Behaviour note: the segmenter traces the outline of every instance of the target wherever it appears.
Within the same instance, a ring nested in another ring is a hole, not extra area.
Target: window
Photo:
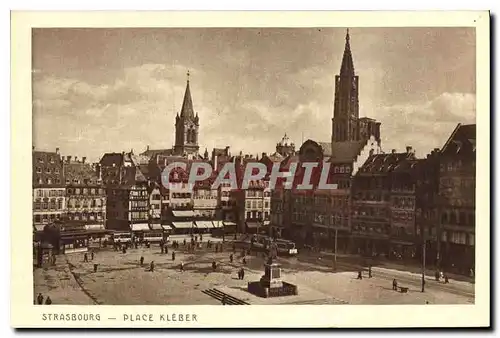
[[[37,173],[41,173],[42,171],[43,170],[39,167],[36,167],[36,171]]]
[[[74,179],[73,182],[73,184],[79,184],[79,180],[78,179]]]
[[[48,174],[52,173],[51,172],[51,169],[50,168],[46,168],[45,172]]]
[[[52,179],[48,178],[47,180],[47,184],[52,184]]]
[[[59,168],[55,168],[54,171],[55,174],[59,174],[60,173]]]
[[[341,166],[340,169],[340,173],[344,173],[345,170],[343,166]]]

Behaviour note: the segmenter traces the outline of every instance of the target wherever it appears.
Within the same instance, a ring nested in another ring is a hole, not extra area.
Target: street
[[[338,260],[337,269],[333,270],[333,261],[328,257],[320,257],[302,253],[295,257],[279,257],[276,261],[282,265],[282,276],[284,281],[298,285],[300,295],[265,299],[249,294],[246,290],[247,282],[259,280],[263,274],[264,258],[261,252],[246,257],[246,265],[242,263],[241,250],[237,248],[232,264],[229,257],[232,252],[232,243],[226,243],[223,252],[215,253],[214,247],[208,249],[205,242],[202,248],[193,253],[185,252],[183,246],[176,251],[175,261],[172,261],[172,249],[170,245],[168,254],[161,254],[160,247],[130,249],[125,253],[105,249],[97,252],[93,261],[83,262],[83,254],[71,254],[58,258],[55,268],[35,270],[34,295],[41,293],[50,296],[54,304],[93,304],[138,305],[170,304],[183,305],[220,304],[220,300],[209,295],[217,291],[249,304],[426,304],[469,304],[474,302],[474,284],[451,280],[449,284],[445,285],[428,278],[425,293],[420,292],[420,275],[377,267],[372,268],[372,278],[368,278],[368,271],[363,272],[363,280],[356,280],[358,267],[347,262],[340,256]],[[399,285],[410,288],[408,293],[395,292],[391,288],[394,277]],[[245,270],[245,279],[240,281],[237,277],[237,272],[242,266]],[[154,272],[149,271],[151,261],[154,261]],[[217,268],[213,272],[212,261],[217,262]],[[180,262],[184,262],[184,271],[180,271]],[[139,259],[144,256],[144,264],[140,266]],[[94,272],[94,264],[98,264],[97,272]]]

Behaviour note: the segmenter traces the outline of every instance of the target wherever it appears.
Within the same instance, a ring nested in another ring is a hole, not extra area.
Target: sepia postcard
[[[442,12],[12,12],[12,219],[11,326],[18,328],[307,328],[490,327],[490,125],[489,12]]]

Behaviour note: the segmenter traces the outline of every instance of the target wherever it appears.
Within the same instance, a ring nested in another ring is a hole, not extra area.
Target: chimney
[[[228,146],[226,146],[225,149],[225,155],[228,156],[229,156],[229,151],[230,147]]]
[[[263,158],[267,156],[267,153],[266,152],[262,152],[262,154],[261,158]]]
[[[56,154],[59,155],[59,150],[60,150],[57,146],[56,150]]]
[[[396,149],[392,149],[391,152],[391,154],[395,154],[396,153]]]
[[[406,151],[407,153],[411,153],[412,151],[412,146],[406,146]]]
[[[214,161],[213,166],[213,170],[216,171],[217,171],[218,167],[218,162],[217,164],[218,157],[216,154],[214,157],[213,163]]]
[[[149,149],[149,145],[147,145],[147,147],[146,151],[149,151],[150,147]]]
[[[71,160],[72,156],[68,156],[66,158],[68,164]]]
[[[86,161],[86,157],[82,157],[82,163],[85,163]]]
[[[75,155],[74,161],[77,162],[78,161],[78,157],[76,156]]]

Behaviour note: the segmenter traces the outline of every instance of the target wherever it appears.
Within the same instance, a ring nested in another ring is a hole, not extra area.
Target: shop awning
[[[215,228],[220,228],[224,226],[223,222],[221,221],[212,221],[212,226]]]
[[[132,231],[146,231],[150,230],[149,225],[146,223],[139,223],[135,224],[131,224],[130,227]]]
[[[175,217],[194,217],[194,212],[191,210],[174,210],[172,212]]]
[[[154,223],[156,224],[151,224],[150,227],[151,230],[163,230],[163,228],[161,224],[160,224]]]
[[[102,224],[86,224],[85,227],[86,230],[95,230],[104,229],[104,225]]]
[[[213,225],[211,221],[196,221],[196,227],[200,229],[203,228],[213,228]]]
[[[172,222],[172,225],[177,229],[188,229],[193,227],[193,222]]]
[[[233,226],[237,226],[237,224],[233,222],[228,221],[224,221],[222,222],[224,226],[230,227]]]
[[[263,226],[258,222],[246,222],[246,226],[249,228],[257,228]]]
[[[319,223],[313,223],[312,226],[314,227],[326,229],[331,228],[327,225],[326,225]]]
[[[163,230],[172,230],[172,227],[169,225],[162,225]]]

